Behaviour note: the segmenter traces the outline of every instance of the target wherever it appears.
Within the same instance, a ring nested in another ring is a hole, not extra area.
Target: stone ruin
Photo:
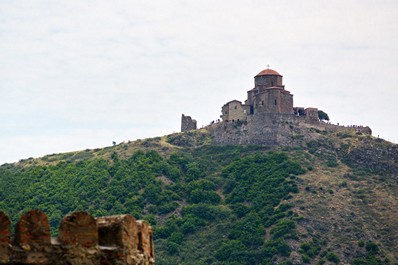
[[[189,116],[184,116],[186,115],[182,114],[181,121],[181,132],[193,130],[196,130],[197,128],[197,121],[193,119]]]
[[[15,265],[33,264],[38,265],[151,265],[155,264],[153,237],[152,227],[145,221],[136,219],[129,214],[95,218],[83,211],[71,213],[62,219],[59,228],[58,238],[51,238],[50,227],[46,214],[39,210],[31,210],[21,216],[15,227],[15,236],[11,237],[11,221],[7,214],[0,211],[0,264]]]

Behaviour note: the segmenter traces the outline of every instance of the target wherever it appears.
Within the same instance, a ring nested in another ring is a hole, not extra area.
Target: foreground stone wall
[[[47,215],[39,210],[32,210],[22,215],[15,227],[15,233],[13,241],[11,235],[11,222],[6,213],[0,211],[0,264],[15,265],[33,264],[40,265],[151,265],[155,263],[152,229],[146,221],[137,221],[130,215],[107,216],[95,218],[85,212],[75,212],[68,215],[61,221],[57,238],[50,238],[50,228]]]

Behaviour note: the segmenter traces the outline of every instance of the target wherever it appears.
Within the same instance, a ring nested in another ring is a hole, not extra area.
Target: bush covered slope
[[[214,146],[205,131],[197,131],[117,145],[110,148],[47,156],[40,159],[29,159],[16,164],[7,164],[0,167],[0,209],[6,211],[13,219],[14,224],[24,210],[38,208],[48,213],[54,236],[61,217],[72,211],[85,210],[95,216],[129,213],[138,218],[146,218],[154,227],[157,264],[336,264],[340,263],[363,264],[392,264],[396,262],[398,230],[397,171],[397,146],[368,136],[348,135],[324,135],[318,139],[293,148],[250,146]]]

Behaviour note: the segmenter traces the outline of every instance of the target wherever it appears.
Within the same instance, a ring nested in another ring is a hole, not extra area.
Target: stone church
[[[293,103],[293,96],[289,91],[285,90],[282,80],[283,76],[278,73],[277,71],[267,68],[254,77],[254,88],[248,91],[247,92],[247,98],[243,105],[240,101],[234,100],[227,103],[222,107],[222,113],[221,117],[223,121],[233,121],[237,120],[242,121],[246,121],[248,116],[257,113],[271,113],[290,114],[294,114]]]
[[[320,136],[318,132],[323,131],[371,134],[371,128],[362,126],[347,127],[332,124],[328,122],[321,121],[318,115],[318,108],[293,107],[293,95],[287,90],[283,84],[283,76],[274,70],[267,68],[257,74],[254,78],[254,88],[247,92],[247,98],[244,103],[237,100],[230,101],[222,106],[221,122],[213,122],[204,128],[212,135],[214,144],[251,144],[291,146],[300,144],[304,138],[313,139]],[[189,116],[182,115],[181,124],[181,130],[182,132],[196,129],[196,121]]]
[[[234,100],[227,103],[222,107],[222,113],[221,117],[224,122],[234,121],[246,121],[255,115],[264,114],[285,114],[288,116],[295,116],[305,120],[309,123],[318,123],[319,121],[317,108],[313,108],[293,107],[293,94],[286,90],[283,84],[283,76],[274,70],[268,68],[258,73],[254,78],[254,88],[248,91],[247,92],[247,98],[243,105],[239,100]]]

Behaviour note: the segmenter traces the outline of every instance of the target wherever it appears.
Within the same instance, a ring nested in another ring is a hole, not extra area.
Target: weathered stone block
[[[15,242],[23,248],[35,247],[36,246],[50,245],[50,228],[48,219],[46,214],[39,210],[32,210],[21,216],[21,217],[16,225],[15,230]]]
[[[132,249],[138,248],[134,239],[137,233],[137,227],[135,218],[130,215],[117,215],[113,216],[108,216],[95,218],[98,226],[99,238],[99,244],[102,246],[113,246],[124,247]]]
[[[135,218],[130,215],[118,215],[114,216],[97,217],[96,219],[98,227],[100,250],[105,255],[102,255],[101,264],[124,264],[128,265],[136,263],[135,257],[137,256],[137,226]]]
[[[7,215],[7,214],[1,211],[0,212],[0,264],[6,264],[10,261],[11,251],[12,251],[11,244],[11,223],[10,219]]]
[[[152,257],[153,253],[153,243],[151,242],[152,238],[152,230],[147,222],[143,220],[139,220],[138,222],[137,220],[138,232],[138,250],[143,252],[142,253],[147,257]]]
[[[94,247],[98,246],[98,232],[97,223],[95,219],[90,215],[85,212],[81,211],[79,212],[75,212],[66,216],[61,222],[59,229],[59,233],[58,238],[60,242],[64,245],[77,245],[82,246],[87,248]]]

